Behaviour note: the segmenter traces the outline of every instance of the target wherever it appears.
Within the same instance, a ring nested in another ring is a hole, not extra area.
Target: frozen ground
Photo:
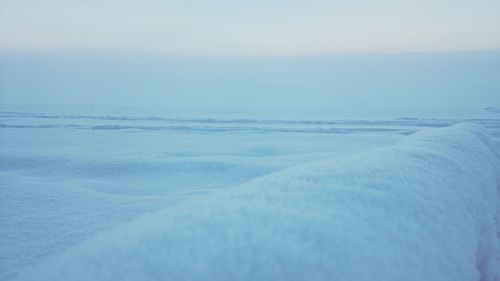
[[[495,108],[464,114],[435,114],[436,118],[421,118],[417,115],[354,117],[350,115],[306,114],[309,118],[297,118],[298,113],[265,115],[251,112],[219,112],[184,114],[161,111],[112,110],[21,108],[3,107],[0,116],[0,280],[12,280],[27,270],[23,278],[103,280],[121,272],[130,278],[160,279],[164,275],[179,281],[184,272],[186,279],[233,280],[237,274],[250,280],[254,277],[271,280],[280,277],[289,280],[314,272],[310,279],[322,280],[326,274],[344,279],[368,280],[374,269],[380,268],[380,280],[423,280],[430,276],[443,280],[478,280],[482,269],[484,280],[494,280],[496,232],[491,227],[491,214],[496,207],[494,199],[498,170],[493,170],[491,147],[500,148],[500,116]],[[414,133],[423,129],[444,127],[463,122],[484,126],[493,139],[491,145],[482,131],[474,127],[460,126],[414,137]],[[348,193],[330,198],[336,191],[355,185]],[[332,185],[334,188],[309,193],[306,189]],[[427,247],[426,241],[447,243]],[[64,258],[66,271],[57,266]],[[360,187],[372,187],[364,195]],[[386,258],[370,264],[376,256]],[[464,189],[463,193],[454,190],[456,186]],[[158,271],[159,260],[164,271]],[[417,190],[423,185],[430,190]]]

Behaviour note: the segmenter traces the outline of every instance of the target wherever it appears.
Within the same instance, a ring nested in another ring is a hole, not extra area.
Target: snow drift
[[[408,137],[400,144],[343,158],[302,165],[269,175],[232,189],[216,192],[209,196],[192,200],[131,222],[110,232],[102,233],[60,256],[56,256],[21,275],[22,280],[417,280],[500,280],[499,207],[499,159],[493,150],[488,134],[481,128],[473,125],[460,124],[451,127],[424,131]]]

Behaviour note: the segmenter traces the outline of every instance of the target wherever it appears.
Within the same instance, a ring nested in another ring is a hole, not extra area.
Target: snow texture
[[[147,215],[107,232],[101,233],[81,244],[21,274],[19,280],[420,280],[500,280],[499,205],[499,158],[492,148],[489,134],[477,125],[459,124],[451,127],[425,130],[410,136],[399,144],[337,159],[326,160],[294,167],[264,176],[237,187],[217,191],[206,196],[194,198],[156,213]]]

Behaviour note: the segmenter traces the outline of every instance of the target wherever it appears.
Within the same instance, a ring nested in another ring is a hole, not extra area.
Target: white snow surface
[[[476,125],[460,124],[449,127],[419,131],[393,146],[366,151],[341,158],[334,158],[284,169],[258,178],[233,188],[227,188],[187,200],[154,213],[143,216],[113,229],[99,233],[59,255],[55,255],[18,275],[18,280],[358,280],[500,280],[500,239],[499,158],[493,148],[488,132]]]

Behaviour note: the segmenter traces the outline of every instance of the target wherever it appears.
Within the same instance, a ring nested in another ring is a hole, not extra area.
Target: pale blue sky
[[[227,55],[299,55],[341,53],[374,53],[477,50],[500,48],[500,0],[395,0],[373,1],[362,0],[338,1],[312,0],[307,1],[285,0],[260,0],[248,1],[226,0],[172,0],[168,1],[152,0],[135,1],[131,0],[88,0],[84,1],[58,0],[0,0],[0,49],[101,49],[115,51],[178,54]]]

